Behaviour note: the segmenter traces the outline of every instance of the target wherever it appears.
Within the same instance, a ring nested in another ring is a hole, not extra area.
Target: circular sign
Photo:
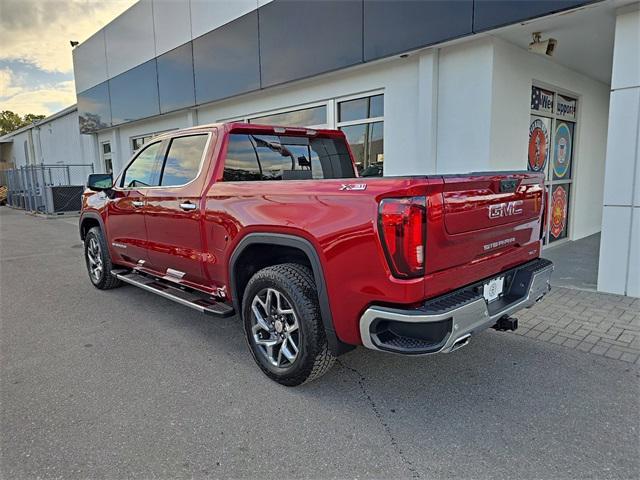
[[[566,123],[559,123],[555,132],[553,171],[556,178],[560,178],[564,177],[568,170],[570,165],[572,144],[571,135],[571,131]]]
[[[528,152],[528,165],[530,170],[538,172],[543,170],[546,164],[548,145],[548,134],[547,127],[541,119],[535,119],[530,126]]]
[[[567,216],[567,194],[565,188],[559,184],[554,190],[552,195],[551,216],[551,225],[550,232],[553,237],[557,238],[562,234],[565,229]]]

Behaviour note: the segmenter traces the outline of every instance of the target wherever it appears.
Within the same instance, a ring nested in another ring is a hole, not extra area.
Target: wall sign
[[[562,178],[571,176],[566,174],[569,170],[571,161],[572,149],[573,125],[563,122],[558,122],[555,132],[554,143],[553,171],[554,179],[564,179]]]
[[[556,110],[556,114],[561,117],[572,120],[575,119],[576,111],[576,105],[577,101],[575,99],[558,94],[557,97]]]
[[[532,85],[531,109],[542,112],[551,113],[553,112],[553,101],[554,97],[554,93]]]
[[[538,172],[543,171],[546,165],[549,153],[549,130],[550,120],[546,118],[532,116],[529,131],[528,158],[528,170]]]
[[[551,219],[550,232],[553,237],[557,239],[562,235],[566,228],[567,212],[567,192],[565,189],[564,185],[556,185],[553,190],[551,204]]]

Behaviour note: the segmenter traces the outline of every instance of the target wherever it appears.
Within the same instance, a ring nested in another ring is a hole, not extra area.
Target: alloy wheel
[[[292,306],[282,292],[272,288],[267,288],[260,291],[252,300],[251,309],[252,336],[258,350],[267,361],[274,367],[283,368],[291,367],[299,355],[300,333],[298,318]]]
[[[95,237],[90,237],[87,249],[87,257],[89,264],[89,269],[91,277],[97,282],[101,280],[103,273],[104,268],[101,253],[101,248],[99,243]]]

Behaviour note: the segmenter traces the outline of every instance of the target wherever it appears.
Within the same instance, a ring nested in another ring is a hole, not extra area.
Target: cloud
[[[39,114],[51,114],[75,103],[76,99],[74,84],[73,80],[64,80],[49,84],[42,84],[30,85],[26,84],[8,68],[0,69],[0,109],[13,111],[21,116],[28,113]]]
[[[30,63],[45,71],[56,72],[72,72],[72,60],[70,40],[83,41],[133,4],[136,0],[2,0],[0,20],[0,59],[9,60],[18,60]]]
[[[0,0],[0,110],[11,110],[22,115],[27,113],[42,114],[51,114],[76,102],[72,70],[72,49],[68,41],[73,40],[82,42],[132,5],[137,0]]]

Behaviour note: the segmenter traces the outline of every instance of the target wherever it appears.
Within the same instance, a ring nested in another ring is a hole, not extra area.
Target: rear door
[[[477,174],[443,177],[443,189],[441,197],[434,200],[440,203],[438,210],[442,215],[441,226],[427,233],[427,272],[433,272],[465,264],[469,265],[489,257],[497,257],[518,249],[531,248],[531,244],[540,241],[540,216],[543,203],[543,175],[535,173],[519,172],[508,174]]]
[[[168,142],[159,186],[148,192],[145,216],[148,235],[149,261],[148,268],[170,280],[197,287],[207,286],[202,263],[206,260],[201,232],[203,215],[201,208],[201,198],[206,175],[206,155],[213,133],[194,133],[171,138]]]
[[[122,261],[127,263],[138,264],[148,262],[147,249],[147,234],[144,216],[144,210],[148,189],[158,184],[160,177],[162,161],[162,142],[154,142],[147,146],[137,154],[117,180],[113,192],[113,197],[109,200],[107,210],[108,220],[107,224],[108,236],[115,263]]]

